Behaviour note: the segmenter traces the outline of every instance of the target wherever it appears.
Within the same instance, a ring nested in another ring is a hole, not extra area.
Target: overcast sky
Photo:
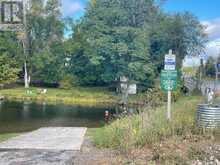
[[[171,13],[189,11],[193,13],[201,22],[203,24],[207,27],[206,31],[209,37],[209,41],[207,44],[206,55],[217,56],[220,52],[220,0],[167,0],[167,1],[164,6],[164,10],[167,12]],[[62,0],[62,11],[64,15],[64,16],[68,16],[74,18],[74,19],[78,19],[83,16],[88,0]],[[198,63],[198,60],[194,59],[186,59],[186,64],[189,65],[193,64]]]

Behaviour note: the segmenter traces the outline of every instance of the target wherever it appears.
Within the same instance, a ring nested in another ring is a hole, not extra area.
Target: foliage
[[[62,89],[71,89],[73,87],[78,85],[77,78],[70,75],[65,75],[67,76],[63,77],[63,79],[59,82],[60,86],[58,86]]]
[[[149,38],[147,22],[150,15],[155,9],[152,2],[148,1],[117,1],[97,0],[95,4],[90,4],[83,19],[78,25],[74,26],[74,33],[72,38],[69,42],[73,43],[70,50],[71,56],[71,69],[75,75],[77,75],[81,81],[81,84],[108,84],[121,76],[127,76],[130,80],[134,80],[142,82],[146,85],[151,85],[154,75],[152,62],[150,62],[148,37]],[[84,68],[79,67],[84,65]]]
[[[215,71],[216,73],[215,68],[215,63],[216,63],[213,57],[211,56],[210,56],[207,61],[205,65],[205,75],[208,77],[213,77],[211,78],[215,77]]]
[[[143,146],[147,144],[151,144],[153,143],[160,142],[173,136],[184,137],[190,135],[195,135],[200,133],[196,127],[195,122],[195,112],[197,103],[202,99],[196,97],[186,97],[188,98],[183,98],[175,103],[172,107],[172,119],[169,123],[166,118],[166,113],[164,105],[160,107],[155,110],[151,110],[149,109],[139,115],[134,115],[119,119],[118,119],[111,124],[104,127],[98,130],[92,134],[93,141],[97,146],[102,147],[109,147],[118,148],[124,150],[130,149],[130,148],[138,146]]]
[[[129,101],[132,102],[137,102],[142,105],[145,105],[147,107],[151,107],[153,108],[163,105],[166,99],[166,97],[164,93],[158,88],[149,88],[147,91],[143,92],[140,94],[136,96],[130,96]]]
[[[94,85],[101,84],[109,84],[121,76],[126,76],[130,79],[139,83],[146,87],[152,86],[156,74],[157,76],[162,68],[164,56],[168,51],[169,49],[173,49],[177,57],[178,67],[181,67],[182,61],[186,55],[198,55],[202,50],[205,41],[205,36],[203,32],[203,28],[199,21],[194,16],[189,13],[170,15],[163,12],[157,5],[156,1],[151,0],[137,1],[133,0],[129,1],[124,0],[120,1],[114,0],[109,1],[105,0],[98,0],[90,2],[85,15],[79,23],[73,25],[73,30],[74,32],[72,38],[65,43],[66,47],[66,51],[70,58],[70,67],[71,73],[78,76],[81,84],[90,84]]]
[[[12,82],[13,82],[17,79],[19,71],[21,70],[20,65],[22,60],[21,57],[21,48],[15,36],[15,33],[11,32],[0,32],[0,84],[6,84]]]
[[[128,77],[132,82],[136,82],[145,88],[153,86],[155,78],[159,75],[163,65],[164,55],[172,48],[177,56],[178,69],[180,68],[182,60],[186,55],[197,55],[202,51],[203,45],[206,40],[201,24],[194,16],[188,13],[170,15],[163,12],[159,5],[157,0],[144,0],[140,1],[132,0],[96,0],[90,1],[84,16],[80,21],[74,23],[72,27],[73,33],[71,38],[64,40],[65,23],[60,10],[61,0],[31,0],[30,8],[27,12],[27,22],[26,33],[21,33],[17,34],[18,39],[16,39],[16,34],[12,32],[1,32],[0,37],[0,54],[6,53],[11,58],[15,58],[19,68],[23,72],[18,76],[23,79],[24,61],[27,62],[28,72],[28,76],[31,76],[31,80],[40,80],[49,83],[59,82],[65,79],[65,76],[70,75],[75,79],[76,76],[80,85],[108,85],[117,80],[122,76]],[[23,56],[22,46],[27,43],[27,55]],[[20,46],[18,43],[19,38]]]
[[[47,0],[46,2],[43,0],[32,0],[31,4],[31,8],[28,12],[27,17],[28,26],[27,24],[28,40],[28,50],[30,50],[28,53],[28,65],[30,74],[34,79],[43,81],[47,83],[52,83],[57,82],[62,79],[64,72],[64,65],[65,61],[64,52],[63,40],[64,34],[64,25],[61,18],[60,7],[60,0]]]
[[[60,102],[61,103],[69,104],[90,105],[109,103],[111,104],[116,102],[117,101],[117,97],[115,96],[105,88],[95,87],[91,88],[72,87],[72,88],[67,90],[65,89],[59,89],[51,88],[47,89],[47,93],[45,94],[40,94],[39,92],[39,88],[31,88],[28,90],[32,92],[27,93],[27,90],[23,88],[5,89],[1,90],[1,94],[7,98],[8,99],[21,101],[24,100],[30,100],[38,102],[46,101],[49,103],[55,104]]]
[[[163,67],[163,62],[164,56],[169,51],[167,50],[172,49],[176,55],[177,59],[177,68],[180,69],[182,65],[182,61],[185,56],[198,56],[204,49],[204,45],[206,41],[206,36],[204,32],[204,27],[200,23],[198,19],[190,13],[187,12],[182,14],[178,13],[173,15],[168,15],[164,13],[158,14],[151,26],[150,40],[151,46],[150,51],[151,49],[151,59],[153,63],[157,66],[157,70],[160,71]]]
[[[19,71],[16,64],[15,60],[12,59],[5,54],[1,55],[0,56],[0,84],[7,84],[13,82],[15,82],[17,78],[18,71]]]

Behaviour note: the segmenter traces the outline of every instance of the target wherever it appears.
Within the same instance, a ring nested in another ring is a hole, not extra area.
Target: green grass
[[[0,142],[4,141],[17,136],[20,134],[16,133],[10,133],[8,134],[0,134]]]
[[[32,92],[31,94],[27,94],[27,90],[23,88],[19,87],[21,88],[16,88],[10,89],[0,90],[0,95],[4,95],[7,99],[26,100],[40,101],[55,102],[62,102],[68,104],[75,104],[73,103],[82,104],[90,104],[107,103],[111,103],[116,102],[117,98],[113,93],[104,88],[86,88],[78,87],[66,90],[65,89],[49,88],[46,94],[39,94],[38,89],[39,88],[32,88],[28,89]]]
[[[192,75],[192,76],[196,74],[198,68],[196,67],[185,67],[183,68],[182,69],[182,70],[185,74]]]
[[[95,145],[99,147],[115,148],[123,150],[127,150],[130,148],[143,146],[147,144],[152,144],[157,143],[172,137],[182,137],[194,135],[200,135],[201,133],[195,124],[195,117],[196,107],[199,102],[200,104],[201,98],[196,96],[192,97],[184,97],[180,99],[172,105],[172,119],[169,123],[166,118],[166,107],[164,106],[154,109],[148,109],[144,110],[142,114],[129,116],[119,119],[115,121],[111,124],[95,131],[91,131],[90,134]]]

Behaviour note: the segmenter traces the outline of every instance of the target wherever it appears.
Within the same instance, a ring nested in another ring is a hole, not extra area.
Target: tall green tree
[[[29,10],[28,15],[28,44],[29,56],[28,65],[30,69],[30,74],[33,80],[40,80],[45,82],[50,83],[58,82],[62,77],[62,73],[64,65],[64,48],[63,50],[64,25],[61,17],[60,6],[60,0],[32,0],[30,12]]]
[[[154,75],[153,65],[150,61],[149,44],[149,37],[148,22],[150,22],[151,15],[156,9],[152,0],[139,1],[133,0],[128,1],[126,0],[117,1],[119,0],[97,0],[91,2],[87,9],[85,16],[78,25],[74,27],[73,39],[69,41],[72,43],[71,62],[71,69],[74,74],[78,76],[82,84],[93,84],[91,85],[109,84],[121,76],[125,76],[134,81],[145,83],[145,85],[151,85]]]
[[[2,85],[7,84],[13,82],[15,82],[18,77],[18,73],[22,70],[22,50],[17,39],[16,38],[16,34],[13,32],[0,32],[0,84]]]

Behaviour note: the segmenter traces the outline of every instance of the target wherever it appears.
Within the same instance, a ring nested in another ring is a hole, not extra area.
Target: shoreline
[[[43,94],[42,93],[38,93],[39,88],[32,88],[28,89],[28,90],[21,87],[19,88],[6,89],[0,90],[0,96],[4,96],[4,100],[15,101],[29,101],[38,103],[42,103],[47,102],[45,103],[56,105],[56,104],[75,105],[83,105],[87,106],[94,105],[115,105],[119,103],[119,98],[111,92],[106,89],[102,88],[86,88],[78,87],[67,90],[63,89],[53,88],[49,88],[47,89],[47,93]]]
[[[118,104],[118,101],[114,100],[98,100],[87,98],[82,98],[77,99],[73,98],[63,98],[63,99],[58,97],[54,99],[55,98],[46,97],[48,98],[43,98],[29,97],[5,96],[5,98],[4,100],[8,101],[12,101],[21,102],[28,101],[39,104],[46,103],[52,105],[62,104],[67,105],[72,105],[89,106],[105,106],[112,105],[114,106]]]

